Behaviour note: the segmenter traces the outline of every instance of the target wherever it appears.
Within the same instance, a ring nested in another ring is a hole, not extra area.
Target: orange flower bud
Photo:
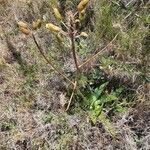
[[[27,35],[31,34],[30,33],[30,30],[26,28],[22,27],[19,28],[21,32]]]

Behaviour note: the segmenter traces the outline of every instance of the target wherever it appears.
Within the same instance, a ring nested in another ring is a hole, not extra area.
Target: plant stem
[[[94,59],[99,55],[103,53],[116,38],[117,38],[118,34],[117,34],[109,44],[106,45],[108,46],[106,46],[101,50],[97,53],[89,58],[84,62],[80,65],[77,67],[81,68],[82,67]]]
[[[77,71],[78,72],[79,72],[79,68],[77,59],[76,55],[75,42],[74,31],[75,31],[72,17],[70,20],[70,31],[69,32],[71,33],[69,33],[71,41],[71,50],[73,54],[73,57],[74,61]]]
[[[53,70],[59,74],[68,81],[75,86],[74,82],[73,82],[63,73],[56,68],[48,59],[45,55],[42,49],[39,45],[33,33],[32,35],[33,39],[39,51],[48,64],[52,67]]]
[[[68,111],[72,101],[73,96],[75,92],[77,85],[77,81],[75,81],[74,84],[73,90],[69,100],[68,107],[67,105],[66,111]]]

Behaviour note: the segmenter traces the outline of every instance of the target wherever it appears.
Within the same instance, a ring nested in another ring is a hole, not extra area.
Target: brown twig
[[[75,29],[74,20],[74,16],[72,14],[71,12],[70,17],[70,24],[69,33],[68,31],[71,42],[71,49],[73,56],[74,62],[76,69],[78,75],[79,72],[79,68],[77,59],[76,55],[75,40]],[[67,106],[66,111],[68,111],[70,107],[74,94],[77,86],[77,80],[75,80],[72,93],[70,97],[69,102]]]
[[[74,84],[73,90],[69,100],[68,107],[67,105],[66,111],[68,111],[70,107],[73,97],[74,94],[77,86],[77,81],[75,81]]]
[[[75,46],[75,36],[74,38],[75,30],[74,23],[73,18],[74,20],[73,16],[70,16],[70,29],[69,34],[71,41],[71,50],[73,54],[73,56],[74,62],[78,73],[79,69],[78,62],[77,60]]]
[[[44,53],[42,49],[38,43],[33,33],[32,32],[32,36],[35,43],[39,51],[48,64],[52,67],[53,70],[59,74],[68,81],[75,86],[74,82],[73,82],[64,74],[57,69],[47,58]]]
[[[101,50],[94,55],[89,58],[84,62],[80,65],[79,66],[80,69],[82,67],[94,59],[99,55],[103,53],[104,51],[105,53],[105,51],[112,42],[117,38],[118,34],[117,34],[109,44],[106,45],[108,46],[106,46]]]

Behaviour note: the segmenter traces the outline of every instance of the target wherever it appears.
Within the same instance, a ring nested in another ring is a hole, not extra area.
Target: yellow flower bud
[[[85,32],[81,32],[80,36],[84,37],[88,37],[88,34]]]
[[[27,23],[25,23],[21,21],[20,21],[17,23],[19,27],[28,28],[28,27]]]
[[[0,59],[0,67],[4,66],[6,63],[5,59],[2,57]]]
[[[84,15],[86,10],[84,8],[81,12],[82,15]]]
[[[46,28],[53,32],[60,32],[61,30],[61,28],[52,24],[53,23],[48,23],[47,25],[46,23]]]
[[[30,30],[26,28],[22,27],[19,28],[21,32],[27,35],[31,34],[30,33]]]
[[[80,12],[85,9],[86,5],[88,4],[89,0],[83,0],[78,4],[77,8],[79,12]]]
[[[33,21],[32,26],[34,30],[35,30],[41,27],[42,22],[41,19],[36,20],[38,21]]]
[[[85,15],[79,12],[79,20],[82,21],[85,19]]]
[[[62,37],[60,34],[57,34],[56,37],[59,43],[62,43],[63,42],[63,38]]]
[[[77,19],[76,18],[75,23],[80,23],[80,21],[81,20]]]
[[[62,17],[58,9],[57,8],[53,8],[54,14],[56,18],[56,19],[61,20],[62,20]]]

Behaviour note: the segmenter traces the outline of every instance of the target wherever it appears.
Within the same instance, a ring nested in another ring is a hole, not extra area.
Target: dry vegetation
[[[70,37],[65,36],[68,32],[64,24],[69,25],[69,20],[68,15],[71,9],[73,14],[76,14],[78,5],[81,0],[57,0],[59,3],[59,9],[64,19],[63,23],[59,20],[55,18],[53,7],[56,3],[56,0],[0,0],[0,150],[94,150],[150,150],[150,103],[149,99],[150,95],[150,65],[149,60],[150,56],[150,36],[149,32],[150,18],[149,8],[150,4],[149,0],[122,0],[118,1],[114,0],[91,0],[86,7],[85,15],[76,18],[77,26],[77,36],[75,39],[76,56],[79,64],[74,64],[75,59],[70,48]],[[36,30],[32,30],[35,40],[31,34],[27,35],[23,34],[19,29],[17,22],[22,21],[28,24],[29,28],[32,29],[32,22],[42,19],[42,24],[40,28]],[[63,34],[55,34],[47,30],[45,25],[50,22],[58,26],[64,30]],[[54,64],[59,72],[61,69],[66,78],[74,82],[74,78],[77,82],[77,86],[70,100],[73,88],[71,84],[61,75],[56,70],[51,67],[50,63]],[[85,65],[81,64],[88,58],[93,58],[94,55],[97,58],[91,60]],[[50,62],[46,61],[39,49],[43,52],[46,57]],[[76,72],[79,67],[75,65],[79,65],[80,70]],[[83,36],[78,36],[83,32]],[[71,102],[68,106],[69,101]]]

